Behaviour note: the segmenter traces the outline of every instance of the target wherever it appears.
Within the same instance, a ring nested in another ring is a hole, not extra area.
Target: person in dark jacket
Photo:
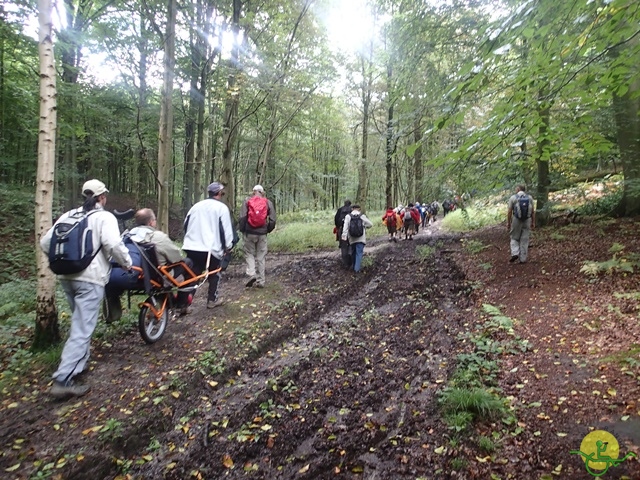
[[[350,200],[346,199],[343,206],[338,209],[334,217],[334,224],[335,226],[334,231],[336,235],[336,239],[339,243],[339,247],[341,251],[341,259],[343,267],[351,269],[352,265],[352,261],[350,245],[348,239],[343,240],[342,235],[345,217],[352,212]]]
[[[239,221],[239,231],[243,233],[246,268],[246,273],[249,278],[245,287],[265,288],[265,260],[268,249],[267,242],[267,234],[275,229],[277,217],[273,203],[266,197],[264,189],[261,185],[256,185],[253,189],[253,195],[245,200],[242,204]],[[266,212],[259,211],[266,206]]]

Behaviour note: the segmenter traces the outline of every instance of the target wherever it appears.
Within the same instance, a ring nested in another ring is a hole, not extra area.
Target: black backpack
[[[364,226],[363,221],[360,215],[351,216],[349,227],[349,235],[354,238],[364,236]]]
[[[526,196],[521,196],[517,199],[517,203],[514,209],[514,214],[517,219],[522,220],[528,219],[531,215],[530,216],[529,208],[530,204],[529,197],[525,195]]]
[[[338,212],[335,219],[336,228],[341,229],[344,224],[344,222],[346,215],[350,214],[351,210],[351,209],[350,205],[349,207],[341,207],[341,208]]]
[[[56,274],[71,274],[80,273],[88,267],[100,250],[102,245],[94,252],[92,232],[88,225],[89,216],[99,210],[93,210],[89,212],[78,210],[54,226],[48,254],[49,267]]]

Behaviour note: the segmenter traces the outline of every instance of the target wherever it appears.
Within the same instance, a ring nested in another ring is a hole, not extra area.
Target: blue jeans
[[[356,272],[360,272],[361,266],[365,244],[360,242],[351,245],[352,250],[353,266],[353,270]]]

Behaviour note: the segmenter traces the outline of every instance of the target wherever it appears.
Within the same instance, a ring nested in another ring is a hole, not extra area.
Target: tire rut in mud
[[[279,329],[248,362],[232,366],[215,392],[197,388],[205,382],[195,381],[190,392],[188,432],[177,427],[161,437],[168,454],[129,472],[149,478],[186,478],[198,471],[205,478],[245,478],[249,471],[252,478],[293,478],[304,472],[311,478],[329,478],[340,472],[363,473],[366,478],[411,478],[436,471],[441,458],[432,454],[434,445],[444,433],[437,414],[436,392],[446,384],[455,348],[455,337],[462,327],[460,310],[468,303],[463,276],[442,251],[443,244],[455,239],[418,237],[413,241],[374,247],[373,264],[359,273],[336,271],[335,258],[308,258],[288,263],[279,269],[295,285],[315,287],[299,294],[310,308],[297,321],[297,328]],[[419,259],[415,248],[429,244],[436,253],[424,260]]]

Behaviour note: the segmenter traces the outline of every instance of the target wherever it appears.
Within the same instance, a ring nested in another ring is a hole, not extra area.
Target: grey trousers
[[[531,225],[531,218],[523,221],[513,218],[510,233],[510,247],[512,256],[518,256],[520,262],[526,262],[528,257],[528,250],[531,231],[530,227]]]
[[[244,237],[244,250],[246,265],[246,274],[251,277],[255,277],[257,285],[265,285],[265,259],[268,251],[267,240],[267,235],[245,234]]]
[[[69,380],[84,370],[89,359],[91,338],[97,324],[101,302],[104,295],[104,286],[83,281],[67,280],[61,280],[61,284],[66,296],[72,312],[69,336],[62,351],[60,364],[53,375],[54,379],[63,383]]]

